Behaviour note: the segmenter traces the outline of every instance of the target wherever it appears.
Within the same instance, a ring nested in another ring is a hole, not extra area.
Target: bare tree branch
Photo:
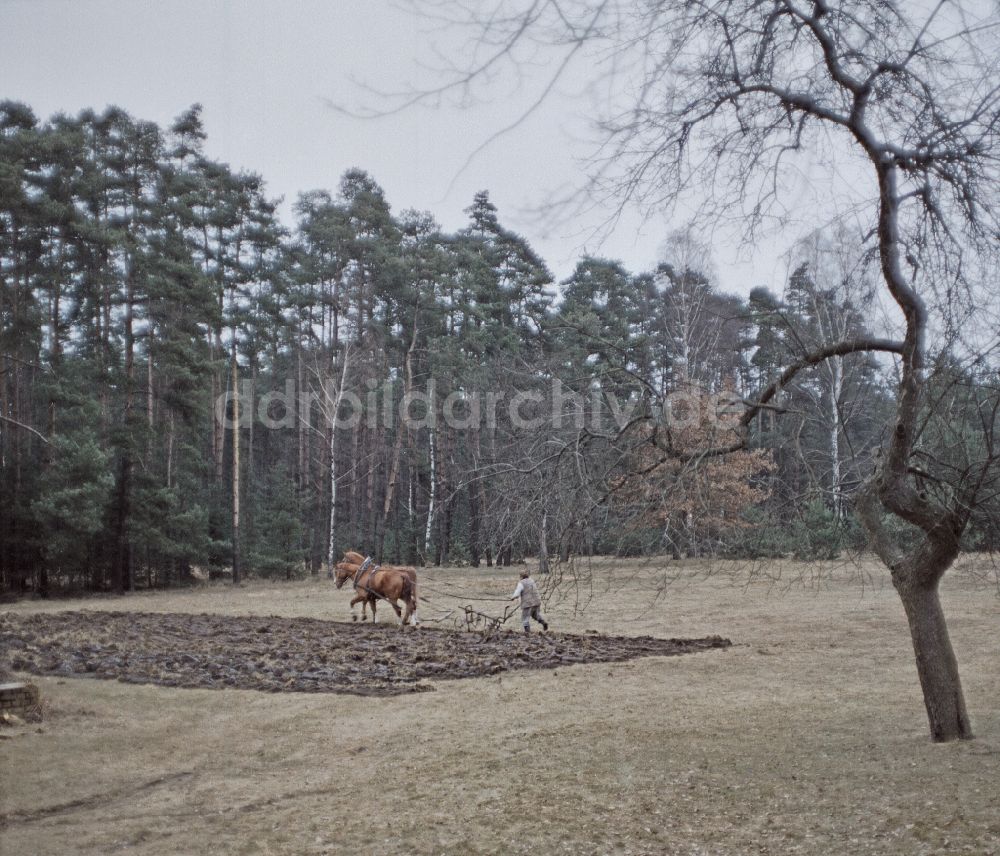
[[[7,416],[0,414],[0,420],[13,425],[32,434],[39,440],[47,445],[51,445],[49,440],[42,434],[39,431],[32,427]]]

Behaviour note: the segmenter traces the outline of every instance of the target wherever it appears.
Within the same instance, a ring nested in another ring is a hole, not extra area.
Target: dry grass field
[[[654,657],[434,682],[435,691],[387,697],[172,688],[76,678],[34,677],[45,698],[45,722],[0,732],[0,854],[519,854],[1000,854],[1000,597],[968,561],[945,577],[944,596],[977,740],[936,746],[929,739],[902,609],[886,578],[875,567],[770,565],[757,577],[742,566],[719,565],[710,576],[699,563],[590,563],[568,573],[547,609],[555,630],[689,638],[717,634],[732,639],[732,648],[676,657]],[[24,602],[2,607],[14,613],[85,609],[296,616],[346,620],[348,595],[324,580],[47,602]],[[438,616],[448,602],[430,590],[494,597],[513,588],[517,570],[434,569],[427,572],[425,619]],[[661,593],[664,569],[675,577]],[[482,601],[485,612],[503,605]]]

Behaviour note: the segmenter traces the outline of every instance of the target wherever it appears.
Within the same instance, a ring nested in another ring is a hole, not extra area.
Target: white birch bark
[[[238,384],[239,377],[236,350],[235,328],[233,334],[232,361],[232,410],[233,418],[232,441],[232,576],[234,585],[240,583],[242,574],[240,536],[240,431],[240,398]]]
[[[832,501],[835,517],[839,520],[842,514],[841,472],[839,447],[840,421],[840,410],[839,405],[843,382],[843,371],[842,358],[836,357],[830,359],[830,371],[831,377],[829,426],[830,431],[831,477]]]
[[[335,561],[336,529],[337,475],[337,461],[336,457],[337,445],[337,418],[345,390],[349,361],[348,352],[345,347],[341,377],[334,400],[330,403],[328,416],[330,424],[329,459],[330,509],[329,507],[327,557],[327,578],[332,578]]]
[[[429,501],[424,540],[425,544],[425,554],[429,554],[431,549],[431,543],[432,525],[435,511],[436,489],[436,464],[435,433],[432,426],[429,430],[430,474],[430,490]]]

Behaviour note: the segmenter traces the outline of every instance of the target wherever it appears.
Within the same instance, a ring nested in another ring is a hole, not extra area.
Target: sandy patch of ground
[[[664,657],[513,672],[434,684],[438,691],[388,697],[173,688],[51,677],[37,679],[48,707],[45,723],[3,733],[0,811],[9,817],[0,837],[3,853],[280,854],[387,853],[857,854],[987,854],[1000,852],[1000,662],[996,644],[1000,599],[968,566],[946,577],[944,596],[977,740],[940,746],[930,743],[902,608],[879,569],[805,568],[790,563],[768,566],[768,581],[732,565],[709,577],[700,564],[593,563],[565,581],[547,609],[556,630],[670,637],[726,636],[734,647],[693,657]],[[347,595],[322,580],[300,583],[12,605],[15,614],[83,609],[347,618]],[[426,616],[448,613],[448,590],[488,611],[488,598],[513,589],[516,573],[465,569],[428,572]],[[665,575],[675,578],[657,600]]]

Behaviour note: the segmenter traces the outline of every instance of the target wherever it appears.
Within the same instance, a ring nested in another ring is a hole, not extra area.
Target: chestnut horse
[[[417,625],[417,593],[416,570],[411,567],[387,566],[375,566],[372,559],[368,559],[353,551],[348,551],[341,562],[336,565],[336,588],[340,588],[350,578],[356,593],[351,601],[352,617],[356,618],[353,609],[356,604],[362,603],[362,620],[366,620],[366,606],[371,605],[374,622],[376,619],[376,604],[378,599],[385,599],[401,619],[401,625],[405,627],[412,615],[413,623]],[[401,600],[404,604],[404,612],[396,603]]]
[[[416,588],[417,578],[416,569],[411,566],[380,565],[379,567],[383,569],[403,572],[408,576]],[[366,561],[366,557],[355,551],[346,550],[342,562],[357,565],[363,565]],[[369,603],[371,604],[374,621],[376,604],[378,598],[374,595],[369,594],[368,598],[362,601],[362,621],[366,620],[366,610]],[[360,601],[356,597],[352,602],[352,616],[353,614],[353,605]]]

